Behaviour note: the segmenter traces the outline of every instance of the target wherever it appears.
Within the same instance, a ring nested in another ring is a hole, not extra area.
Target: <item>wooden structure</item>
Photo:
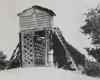
[[[47,55],[49,51],[50,43],[49,39],[50,37],[49,33],[50,34],[51,27],[53,26],[52,23],[53,25],[52,21],[53,23],[53,17],[55,14],[54,12],[45,8],[38,6],[34,6],[31,8],[26,10],[19,14],[18,13],[20,20],[20,29],[21,39],[21,43],[22,59],[22,65],[23,67],[30,66],[48,66],[47,59],[48,61],[47,56]]]
[[[20,22],[20,29],[19,38],[19,42],[15,50],[14,51],[12,56],[10,60],[11,64],[10,65],[11,68],[22,67],[30,67],[35,66],[33,67],[47,66],[51,66],[51,62],[57,67],[59,68],[63,68],[67,67],[68,69],[77,70],[78,70],[78,66],[75,59],[76,56],[74,57],[75,54],[72,54],[75,52],[71,52],[69,48],[71,47],[65,40],[63,36],[62,35],[61,31],[57,28],[53,27],[53,18],[55,15],[55,13],[51,10],[38,6],[34,6],[31,8],[27,9],[22,12],[18,14]],[[50,61],[49,59],[50,57],[54,59]],[[50,51],[53,50],[53,52],[51,55]],[[75,50],[76,52],[77,54],[77,50]],[[80,58],[83,57],[82,55]],[[80,52],[79,55],[81,55]]]
[[[22,12],[18,14],[20,22],[20,40],[19,40],[20,42],[18,46],[20,45],[20,49],[19,53],[20,52],[19,56],[21,56],[16,58],[20,58],[21,59],[17,59],[20,61],[16,61],[17,60],[13,57],[16,57],[14,54],[11,59],[11,62],[14,62],[14,59],[16,64],[16,62],[18,62],[21,64],[19,65],[23,67],[34,66],[46,66],[50,65],[48,63],[48,56],[50,49],[51,41],[50,43],[51,34],[50,36],[51,29],[53,25],[53,16],[55,16],[55,13],[53,11],[46,8],[45,8],[38,6],[33,6],[33,7],[23,11],[24,12]],[[15,53],[16,51],[14,53],[15,54],[17,53]],[[18,53],[17,54],[18,55]]]

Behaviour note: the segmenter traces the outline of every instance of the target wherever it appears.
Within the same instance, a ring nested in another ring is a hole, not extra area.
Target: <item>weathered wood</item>
[[[21,15],[19,16],[20,22],[20,30],[31,29],[37,28],[40,27],[52,27],[53,22],[52,24],[53,20],[53,16],[52,16],[46,12],[44,11],[42,11],[36,8],[32,8],[28,9],[25,11],[19,14]]]

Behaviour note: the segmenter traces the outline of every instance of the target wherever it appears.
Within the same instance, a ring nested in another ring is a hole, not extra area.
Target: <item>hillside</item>
[[[99,78],[89,77],[84,75],[78,74],[74,72],[67,71],[60,69],[52,68],[48,68],[40,67],[42,68],[37,67],[39,68],[23,68],[15,69],[5,70],[0,72],[0,80],[100,80]]]

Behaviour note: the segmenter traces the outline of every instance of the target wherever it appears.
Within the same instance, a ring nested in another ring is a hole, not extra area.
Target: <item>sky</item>
[[[19,17],[16,15],[26,9],[31,7],[35,5],[43,6],[44,7],[48,8],[52,10],[56,13],[56,15],[54,19],[54,25],[55,27],[59,27],[63,33],[64,36],[67,42],[68,42],[81,52],[81,53],[86,54],[86,51],[84,49],[85,47],[89,47],[90,46],[90,42],[87,38],[87,37],[83,35],[80,31],[81,31],[80,26],[82,26],[84,24],[84,20],[85,18],[83,14],[86,12],[87,12],[87,8],[91,8],[96,7],[96,5],[100,3],[100,1],[98,0],[0,0],[0,50],[1,50],[8,56],[8,60],[10,58],[13,53],[13,51],[18,43],[19,39],[19,30],[20,32],[19,25]]]

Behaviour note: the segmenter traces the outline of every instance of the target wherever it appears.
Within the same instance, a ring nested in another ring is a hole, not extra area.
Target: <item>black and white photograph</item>
[[[0,80],[100,80],[100,0],[0,0]]]

